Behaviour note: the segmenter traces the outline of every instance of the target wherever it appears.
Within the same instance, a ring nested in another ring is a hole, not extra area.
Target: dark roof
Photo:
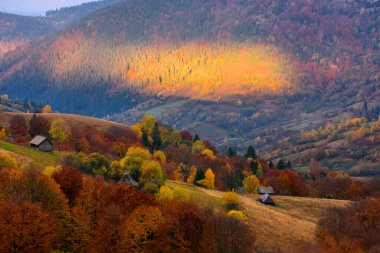
[[[125,172],[122,176],[119,182],[120,183],[126,183],[134,186],[137,187],[139,186],[139,183],[133,179],[131,175],[127,172]]]
[[[274,194],[274,190],[272,186],[260,186],[258,190],[258,193],[261,194]]]
[[[261,196],[259,200],[261,200],[259,201],[265,204],[270,204],[274,205],[275,203],[269,194],[265,194]]]
[[[41,144],[41,143],[47,139],[47,138],[43,136],[38,135],[36,136],[31,140],[30,144],[36,145],[37,146]]]

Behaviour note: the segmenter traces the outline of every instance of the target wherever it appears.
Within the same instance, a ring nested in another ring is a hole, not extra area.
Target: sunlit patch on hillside
[[[162,45],[158,46],[134,44],[114,45],[94,43],[87,40],[70,48],[55,51],[56,57],[50,57],[50,68],[55,80],[64,79],[71,75],[76,75],[75,80],[86,80],[92,83],[97,83],[103,81],[111,82],[121,88],[133,89],[146,94],[173,95],[201,98],[210,98],[215,99],[226,96],[252,94],[259,92],[269,92],[278,93],[284,90],[291,90],[295,83],[292,65],[289,57],[273,46],[248,44],[222,43],[209,44],[193,42],[181,45]],[[72,44],[61,42],[62,45]]]

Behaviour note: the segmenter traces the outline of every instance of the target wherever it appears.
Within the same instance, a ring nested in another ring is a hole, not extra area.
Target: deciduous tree
[[[10,127],[12,131],[15,135],[22,135],[24,136],[28,134],[28,127],[26,123],[25,118],[21,115],[14,115],[10,121]]]
[[[198,184],[206,187],[210,189],[214,189],[215,185],[215,175],[211,169],[211,168],[206,169],[205,178],[201,180],[197,181]]]
[[[243,183],[245,189],[247,193],[254,194],[256,194],[258,189],[260,185],[259,179],[254,175],[251,175],[246,178],[245,179]]]
[[[64,142],[69,138],[70,134],[70,129],[68,125],[64,119],[59,118],[54,120],[53,120],[50,131],[49,132],[52,138],[56,140],[57,141],[59,145],[58,146]]]

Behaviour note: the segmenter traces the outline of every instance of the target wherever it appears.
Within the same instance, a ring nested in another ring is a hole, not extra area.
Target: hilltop
[[[64,119],[71,127],[75,126],[82,127],[88,125],[92,126],[99,129],[106,129],[113,126],[123,128],[130,129],[128,126],[118,123],[91,117],[84,116],[71,114],[55,113],[37,113],[36,116],[41,116],[51,121],[55,119],[60,118]],[[32,117],[33,117],[34,113],[12,112],[0,112],[1,117],[0,118],[0,126],[4,127],[9,128],[9,123],[12,117],[19,115],[23,116],[28,123]]]

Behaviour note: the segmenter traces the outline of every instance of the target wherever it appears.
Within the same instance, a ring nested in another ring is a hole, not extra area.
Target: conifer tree
[[[286,165],[287,170],[288,169],[292,169],[292,165],[290,160],[289,160]]]
[[[198,134],[195,134],[193,141],[194,144],[196,141],[200,140],[200,138]]]
[[[255,149],[251,146],[249,146],[245,155],[246,159],[247,158],[257,159],[257,157]]]
[[[280,159],[277,165],[277,169],[281,170],[285,169],[285,163],[283,159]]]
[[[153,148],[154,150],[158,150],[162,148],[162,139],[160,131],[158,124],[159,123],[155,123],[152,133],[153,144]]]
[[[145,147],[149,147],[150,146],[149,143],[148,135],[146,131],[144,130],[142,130],[142,142]]]
[[[268,165],[269,167],[269,169],[273,169],[274,167],[272,160],[270,160]]]
[[[229,147],[227,153],[228,157],[233,157],[237,155],[236,150],[231,147]]]

